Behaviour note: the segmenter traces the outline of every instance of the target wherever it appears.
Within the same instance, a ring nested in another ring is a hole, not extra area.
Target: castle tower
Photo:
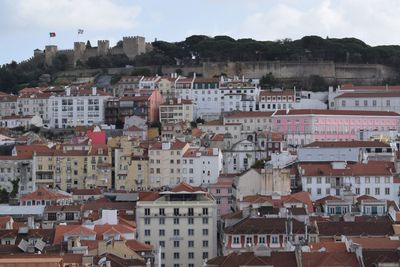
[[[57,46],[55,45],[49,45],[45,46],[45,63],[47,66],[51,66],[53,64],[53,60],[57,53]]]
[[[107,40],[98,40],[97,55],[107,55],[109,51],[109,41]]]
[[[123,37],[123,49],[124,53],[129,59],[133,59],[138,55],[142,54],[146,52],[146,48],[145,37],[136,36],[134,37]]]
[[[82,63],[84,60],[84,55],[86,47],[84,42],[74,42],[74,53],[73,60],[73,64],[75,67],[77,62],[79,59]]]
[[[38,56],[43,54],[43,51],[39,49],[35,49],[34,52],[34,57]]]

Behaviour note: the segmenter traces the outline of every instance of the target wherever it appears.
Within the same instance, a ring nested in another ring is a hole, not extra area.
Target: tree
[[[124,127],[124,122],[120,119],[118,118],[115,124],[115,128],[118,129],[123,129]]]
[[[55,70],[62,71],[66,70],[68,65],[68,59],[67,55],[63,54],[57,54],[53,60],[53,66]]]
[[[271,72],[261,77],[260,82],[261,87],[267,88],[271,88],[277,85],[278,83],[278,81]]]
[[[204,124],[205,120],[199,117],[196,119],[196,123],[198,124],[202,123],[200,124]]]

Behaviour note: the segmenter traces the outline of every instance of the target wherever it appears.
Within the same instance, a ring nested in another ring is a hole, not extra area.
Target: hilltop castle
[[[44,52],[38,49],[34,50],[34,56],[36,56],[44,54],[45,60],[46,65],[51,66],[56,55],[63,54],[67,56],[69,65],[75,66],[78,61],[84,62],[93,57],[105,55],[126,55],[130,59],[134,59],[138,55],[145,53],[152,50],[152,46],[151,43],[146,43],[144,37],[136,36],[132,37],[123,37],[122,46],[115,46],[110,48],[109,40],[98,40],[97,47],[86,47],[85,42],[74,42],[74,49],[62,50],[58,50],[57,45],[46,45]]]

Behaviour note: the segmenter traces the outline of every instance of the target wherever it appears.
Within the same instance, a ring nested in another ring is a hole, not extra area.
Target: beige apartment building
[[[194,107],[193,102],[190,100],[178,98],[171,98],[164,103],[160,105],[159,112],[160,123],[175,123],[185,121],[194,121],[193,105]]]
[[[149,147],[149,184],[151,187],[172,186],[179,184],[182,180],[182,157],[183,155],[189,147],[189,143],[184,142],[177,140],[166,142],[157,142],[153,144]]]
[[[199,187],[193,187],[185,183],[181,183],[173,188],[171,191],[159,192],[150,192],[141,198],[137,203],[136,221],[137,225],[138,240],[153,245],[156,250],[161,254],[161,267],[192,267],[203,266],[204,261],[212,258],[217,255],[217,206],[215,201],[211,195]]]

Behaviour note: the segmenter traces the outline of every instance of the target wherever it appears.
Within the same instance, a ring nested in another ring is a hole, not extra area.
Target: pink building
[[[382,132],[394,130],[397,131],[399,127],[399,121],[400,115],[394,112],[378,111],[330,110],[297,109],[299,110],[279,110],[274,113],[272,124],[273,131],[283,133],[286,137],[288,144],[295,145],[301,145],[308,144],[315,141],[336,141],[359,140],[364,140],[363,131],[377,131]]]
[[[227,214],[232,212],[231,205],[232,207],[232,188],[233,180],[236,175],[237,174],[221,174],[218,178],[217,182],[213,184],[210,184],[206,187],[208,188],[208,192],[211,193],[216,200],[218,207],[217,216],[218,214],[218,219],[220,219],[221,215]]]

